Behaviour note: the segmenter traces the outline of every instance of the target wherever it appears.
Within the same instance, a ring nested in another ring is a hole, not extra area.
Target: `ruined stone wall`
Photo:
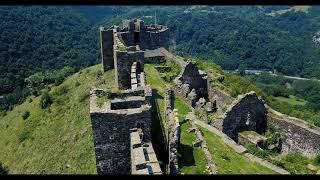
[[[113,42],[114,44],[113,35],[113,29],[105,29],[104,27],[100,27],[100,38],[101,54],[103,69],[103,71],[106,71],[114,68],[113,53]]]
[[[130,129],[135,128],[140,124],[143,124],[143,129],[144,139],[151,139],[151,107],[147,102],[147,98],[145,98],[145,104],[143,104],[139,107],[131,108],[126,106],[131,106],[135,99],[143,101],[144,97],[135,96],[119,99],[110,100],[100,107],[97,106],[97,97],[96,90],[92,90],[90,98],[90,113],[93,132],[97,170],[98,174],[130,174],[131,170],[130,145]],[[116,108],[112,108],[114,103],[118,103]],[[125,103],[125,105],[120,103]]]
[[[106,29],[101,26],[100,30],[101,52],[103,69],[105,71],[110,69],[115,68],[115,77],[118,89],[131,89],[131,71],[131,66],[133,62],[139,62],[143,72],[144,56],[144,50],[148,49],[153,50],[165,46],[169,41],[169,31],[167,27],[158,25],[156,26],[145,26],[142,20],[137,19],[133,21],[127,20],[123,21],[122,28],[115,26],[110,29]],[[160,61],[162,57],[150,57],[149,60],[152,61]]]
[[[119,89],[130,89],[131,87],[131,67],[134,61],[135,62],[140,63],[140,67],[142,67],[143,69],[144,63],[144,51],[136,50],[138,51],[121,51],[115,50],[115,67],[116,79],[117,85]],[[144,69],[140,70],[143,71],[143,70]]]
[[[165,96],[165,106],[166,122],[166,126],[168,130],[169,135],[168,136],[169,157],[169,170],[170,174],[179,174],[178,159],[178,152],[180,141],[180,137],[181,131],[177,112],[174,109],[174,91],[170,89],[166,91]]]
[[[297,123],[292,120],[288,119],[283,119],[275,117],[269,116],[268,117],[268,123],[269,123],[279,129],[284,135],[284,137],[282,145],[282,151],[286,152],[290,151],[297,152],[301,153],[310,158],[314,158],[316,155],[320,154],[320,133],[319,129],[311,129],[307,127]]]
[[[119,34],[122,38],[126,46],[132,46],[139,45],[142,50],[151,49],[155,49],[161,47],[166,47],[168,46],[169,38],[169,31],[167,27],[159,25],[145,26],[143,21],[138,19],[137,19],[133,21],[127,20],[123,21],[123,23],[121,31]]]
[[[261,98],[253,91],[246,94],[238,96],[237,100],[234,101],[223,116],[222,132],[223,132],[236,141],[238,137],[238,133],[242,131],[249,130],[255,131],[259,133],[264,132],[266,128],[267,124],[267,111],[265,106]]]
[[[207,113],[211,113],[215,111],[214,109],[215,105],[211,102],[210,101],[206,101],[204,98],[200,98],[198,102],[196,103],[195,110],[198,114],[197,113],[197,118],[198,118],[203,121],[207,122],[208,121],[208,117]]]
[[[140,39],[141,37],[140,45],[142,49],[155,49],[161,47],[166,47],[168,46],[169,38],[169,31],[166,27],[162,26],[160,26],[156,27],[160,30],[154,31],[140,31]]]
[[[232,97],[226,94],[226,93],[219,89],[211,86],[209,86],[208,91],[209,100],[214,103],[216,108],[216,112],[219,114],[223,114],[227,109],[228,105],[229,105],[236,99]]]
[[[208,99],[208,83],[206,74],[203,72],[198,70],[198,69],[194,63],[188,63],[183,69],[181,74],[174,80],[175,82],[175,87],[173,87],[175,92],[185,99],[184,100],[190,105],[190,106],[195,107],[197,101],[201,98]]]

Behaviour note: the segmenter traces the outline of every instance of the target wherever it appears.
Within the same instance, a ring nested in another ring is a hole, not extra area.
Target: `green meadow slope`
[[[51,87],[50,93],[52,97],[53,102],[49,108],[41,109],[39,102],[41,97],[28,97],[26,101],[20,105],[16,106],[12,111],[7,112],[6,116],[0,118],[0,162],[7,166],[10,174],[62,174],[96,174],[93,141],[89,111],[89,93],[92,86],[103,86],[106,88],[112,88],[114,76],[113,70],[102,74],[100,65],[96,65],[82,70],[66,79],[62,84],[56,87]],[[31,114],[24,120],[22,116],[28,112]]]

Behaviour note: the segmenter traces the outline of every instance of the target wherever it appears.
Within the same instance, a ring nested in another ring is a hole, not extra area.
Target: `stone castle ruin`
[[[144,25],[144,21],[137,19],[133,21],[127,20],[123,21],[122,27],[114,26],[108,29],[101,27],[100,29],[101,45],[102,63],[104,71],[115,68],[115,73],[116,83],[119,89],[126,89],[130,88],[130,68],[134,61],[137,63],[137,69],[139,72],[143,72],[143,65],[145,61],[151,63],[155,62],[159,62],[163,55],[159,51],[159,47],[167,47],[169,40],[169,31],[167,27],[159,25]]]
[[[319,128],[313,127],[312,129],[307,126],[292,120],[289,120],[292,118],[277,117],[267,112],[269,111],[262,99],[254,91],[234,98],[219,89],[216,88],[210,84],[212,81],[208,79],[206,73],[198,69],[196,66],[182,58],[174,55],[164,49],[162,49],[163,54],[168,58],[172,59],[183,68],[181,74],[174,80],[175,84],[173,87],[175,93],[185,100],[189,105],[189,106],[199,111],[200,120],[205,121],[207,120],[207,114],[213,112],[217,114],[210,124],[231,138],[236,142],[240,143],[239,138],[243,141],[244,138],[246,142],[257,145],[266,139],[262,134],[265,132],[268,124],[272,125],[280,130],[282,135],[282,152],[287,152],[291,151],[301,153],[308,157],[314,158],[318,154],[320,153],[320,132]]]
[[[90,99],[90,112],[94,137],[97,170],[98,174],[162,174],[160,167],[151,142],[151,106],[152,92],[149,86],[146,85],[144,71],[144,62],[157,61],[163,56],[159,54],[157,48],[164,47],[168,41],[168,28],[158,25],[145,26],[143,21],[139,20],[130,21],[126,20],[121,28],[117,26],[107,29],[103,27],[100,28],[101,50],[103,70],[115,69],[115,78],[117,86],[121,91],[117,93],[106,92],[102,89],[92,89]],[[97,105],[97,101],[105,96],[109,100],[100,107]]]
[[[173,81],[173,85],[165,92],[165,120],[166,136],[165,149],[170,174],[179,174],[179,168],[178,164],[179,154],[180,135],[181,131],[177,112],[174,108],[174,95],[180,96],[194,111],[199,111],[199,117],[190,116],[194,126],[196,119],[207,122],[208,114],[217,114],[208,126],[214,127],[238,143],[250,143],[257,144],[266,139],[261,135],[265,132],[268,123],[282,130],[284,135],[282,150],[300,152],[311,158],[320,153],[320,130],[312,129],[282,118],[271,116],[268,109],[261,98],[254,91],[234,98],[213,86],[206,73],[198,69],[195,63],[189,62],[182,58],[173,54],[166,50],[169,40],[169,31],[167,27],[159,25],[145,25],[141,19],[123,21],[122,27],[116,26],[110,28],[100,27],[102,65],[104,71],[115,69],[115,82],[119,92],[112,92],[96,88],[90,92],[90,113],[93,132],[97,172],[101,174],[164,174],[166,170],[160,168],[158,157],[151,142],[152,110],[153,95],[152,90],[147,84],[145,79],[144,68],[144,63],[159,63],[164,61],[173,61],[182,67],[180,75]],[[211,173],[216,173],[213,160],[207,148],[205,143],[200,143],[206,153]],[[255,132],[250,134],[242,133],[247,131]],[[199,137],[203,136],[198,132]]]

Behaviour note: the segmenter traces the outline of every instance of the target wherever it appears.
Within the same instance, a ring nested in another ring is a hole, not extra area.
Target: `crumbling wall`
[[[261,133],[265,131],[267,124],[267,110],[262,100],[256,93],[252,91],[246,94],[238,96],[237,100],[232,103],[226,112],[222,117],[223,121],[222,126],[222,132],[223,132],[236,141],[237,141],[238,137],[238,133],[242,131],[249,130],[255,131]]]
[[[208,122],[208,113],[212,113],[216,111],[215,106],[215,104],[209,101],[207,101],[203,98],[200,98],[198,102],[196,103],[195,110],[197,114],[198,112],[197,117],[201,120],[207,122]]]
[[[159,25],[150,25],[152,26],[147,26],[145,30],[144,31],[140,31],[140,35],[141,39],[140,45],[142,49],[155,49],[161,47],[166,47],[168,46],[169,38],[169,31],[167,27]]]
[[[189,133],[193,133],[194,132],[197,138],[196,140],[192,142],[194,147],[201,147],[201,148],[203,151],[208,165],[206,171],[210,174],[216,174],[218,173],[217,170],[215,163],[211,154],[209,150],[206,142],[201,131],[198,129],[195,123],[197,118],[196,117],[193,113],[194,112],[189,112],[186,117],[186,120],[191,123],[191,128],[189,129]]]
[[[127,46],[132,46],[139,45],[142,50],[151,49],[155,49],[161,47],[166,47],[168,46],[169,38],[169,30],[166,26],[156,25],[148,25],[146,26],[142,20],[137,19],[135,20],[124,20],[123,23],[120,34],[124,42]]]
[[[208,100],[208,86],[207,75],[203,72],[198,70],[196,64],[190,62],[184,67],[181,73],[175,80],[175,82],[174,91],[182,97],[184,98],[184,99],[190,106],[195,107],[197,101],[201,98]]]
[[[165,106],[166,122],[166,126],[168,130],[169,135],[168,136],[169,157],[169,170],[170,174],[179,174],[178,159],[178,150],[179,148],[181,131],[178,117],[177,113],[174,109],[174,91],[170,89],[166,91],[165,96]]]
[[[306,126],[296,122],[293,120],[280,118],[269,116],[268,117],[268,122],[277,128],[283,133],[284,137],[282,145],[282,151],[287,152],[291,151],[301,153],[310,158],[314,158],[316,155],[320,154],[320,130],[317,128],[311,129]]]
[[[227,110],[228,105],[230,105],[235,99],[227,94],[221,90],[217,88],[210,86],[208,92],[209,100],[214,103],[216,110],[217,113],[221,115],[222,114]]]

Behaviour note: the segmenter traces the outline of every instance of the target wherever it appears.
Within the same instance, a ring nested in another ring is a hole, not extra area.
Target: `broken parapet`
[[[219,129],[237,142],[238,140],[238,132],[250,130],[260,133],[264,132],[267,126],[267,110],[262,99],[253,91],[250,92],[243,95],[239,95],[236,100],[231,103],[226,112],[216,119],[213,125],[215,126]],[[218,127],[217,126],[222,126]]]
[[[137,128],[136,128],[129,130],[131,131],[130,136],[130,143],[131,151],[130,149],[131,159],[131,174],[136,175],[145,175],[162,174],[158,160],[155,153],[151,142],[145,143],[147,142],[143,142],[138,131],[137,132]]]
[[[169,157],[169,168],[170,174],[179,174],[178,161],[178,152],[180,141],[180,136],[181,132],[178,115],[177,111],[174,108],[174,93],[172,89],[170,89],[166,91],[165,96],[165,106],[166,122],[166,126],[168,130],[169,135],[168,136]]]

